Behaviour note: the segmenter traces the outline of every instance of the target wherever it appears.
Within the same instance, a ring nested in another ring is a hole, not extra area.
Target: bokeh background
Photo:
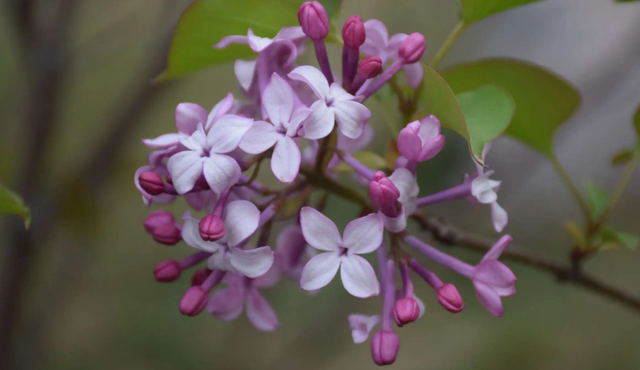
[[[28,264],[23,278],[2,284],[23,287],[23,297],[0,308],[17,311],[13,340],[3,344],[13,356],[10,369],[303,369],[374,369],[367,344],[353,345],[346,317],[351,313],[375,314],[380,310],[380,298],[361,300],[349,296],[337,280],[313,298],[288,281],[266,292],[281,321],[276,333],[260,333],[243,317],[233,322],[218,322],[205,313],[193,319],[180,315],[177,308],[188,278],[172,284],[155,283],[151,270],[158,261],[183,256],[191,251],[183,243],[170,248],[154,243],[141,227],[147,212],[133,184],[133,173],[146,159],[147,150],[139,140],[173,130],[173,109],[184,100],[210,107],[228,91],[237,92],[231,65],[221,65],[154,87],[148,82],[163,69],[167,41],[181,12],[190,0],[69,0],[69,15],[63,25],[47,29],[60,1],[31,1],[48,45],[61,44],[61,52],[32,55],[23,47],[30,38],[20,26],[21,1],[5,0],[0,9],[0,181],[31,195],[35,228],[49,228],[47,233],[33,235],[18,256]],[[611,190],[621,173],[609,164],[613,153],[636,142],[630,120],[640,100],[640,4],[620,4],[607,0],[548,0],[502,13],[474,24],[462,34],[442,66],[492,56],[516,57],[542,65],[569,80],[582,93],[582,106],[556,135],[556,152],[578,184],[590,180]],[[477,302],[469,282],[432,266],[444,279],[457,284],[466,302],[465,310],[455,316],[440,308],[433,294],[421,282],[416,285],[429,311],[421,321],[399,330],[402,345],[394,369],[640,369],[640,314],[594,293],[556,281],[551,275],[509,262],[518,279],[518,295],[506,300],[506,316],[499,319],[488,315]],[[513,236],[518,247],[565,262],[572,242],[561,228],[566,220],[581,220],[579,210],[548,161],[532,150],[507,137],[496,140],[488,161],[503,182],[499,200],[511,217],[506,231]],[[431,58],[458,20],[455,1],[429,0],[345,0],[341,20],[352,14],[384,20],[391,32],[423,32],[427,39]],[[420,184],[424,192],[454,185],[473,167],[464,143],[449,132],[447,149],[424,168]],[[614,251],[600,254],[586,263],[586,270],[629,293],[640,297],[640,256],[634,252]],[[459,202],[432,209],[464,230],[495,239],[487,208]],[[635,175],[612,219],[612,227],[629,232],[640,233],[640,174]],[[2,259],[13,258],[12,243],[23,242],[13,216],[0,216]],[[342,226],[359,211],[331,197],[326,211]],[[38,111],[37,102],[49,93],[54,103],[41,119],[47,127],[33,127],[26,118]],[[36,142],[45,163],[29,176],[24,175]],[[381,132],[374,146],[383,146],[385,125],[381,107],[373,106],[373,122]],[[54,81],[32,76],[41,63],[56,69]],[[476,261],[479,255],[454,248],[447,250],[460,258]],[[51,218],[37,220],[38,212],[54,207]],[[179,214],[182,203],[170,207]]]

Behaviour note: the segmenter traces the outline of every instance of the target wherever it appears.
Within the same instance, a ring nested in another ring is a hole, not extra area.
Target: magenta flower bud
[[[378,208],[383,209],[394,205],[400,195],[400,193],[396,186],[388,179],[382,171],[378,171],[373,175],[373,179],[369,185],[369,194],[372,201]]]
[[[180,277],[181,273],[181,268],[178,262],[171,260],[165,260],[156,265],[153,271],[154,275],[156,281],[161,282],[171,282],[176,280]]]
[[[225,231],[224,224],[222,220],[219,216],[210,214],[205,217],[200,221],[199,225],[199,229],[200,235],[204,241],[216,241],[220,239],[225,235]]]
[[[179,309],[182,314],[190,317],[196,316],[203,310],[207,303],[208,293],[203,290],[200,286],[191,286],[186,292],[181,301],[179,305]]]
[[[377,76],[382,72],[383,66],[381,58],[374,56],[365,57],[359,64],[358,72],[364,79],[368,79],[373,78]]]
[[[399,338],[395,332],[388,330],[382,330],[374,335],[371,342],[371,349],[373,361],[379,366],[386,365],[390,365],[394,363],[399,349]]]
[[[142,172],[139,176],[139,182],[140,186],[144,191],[153,196],[162,194],[164,191],[164,183],[160,175],[153,172],[148,171]]]
[[[402,298],[397,301],[394,308],[394,317],[396,324],[400,327],[415,321],[419,318],[420,312],[420,308],[418,304],[415,299],[411,297]]]
[[[154,228],[151,233],[152,237],[156,242],[167,245],[174,245],[182,240],[181,236],[181,232],[179,228],[173,224],[164,224]]]
[[[357,15],[353,15],[348,17],[343,27],[342,31],[342,35],[344,44],[352,48],[356,49],[360,47],[365,42],[366,36],[365,28],[361,17]]]
[[[152,234],[154,229],[159,226],[164,225],[171,224],[171,225],[175,224],[175,220],[173,216],[170,212],[161,210],[159,211],[155,211],[149,214],[143,223],[144,227],[148,233]]]
[[[464,308],[464,304],[462,298],[459,293],[457,289],[454,285],[450,284],[443,284],[438,291],[438,300],[441,305],[447,310],[453,313],[458,313]]]
[[[307,1],[301,5],[298,11],[298,19],[303,31],[307,37],[315,41],[324,39],[328,35],[329,29],[329,23],[327,14],[323,6],[317,1]]]
[[[426,49],[426,41],[423,35],[419,33],[412,33],[399,45],[398,55],[406,64],[410,64],[418,62],[424,54]]]
[[[209,276],[212,271],[206,268],[202,268],[204,269],[200,269],[196,270],[192,277],[191,284],[193,286],[198,286],[203,284],[204,282]]]

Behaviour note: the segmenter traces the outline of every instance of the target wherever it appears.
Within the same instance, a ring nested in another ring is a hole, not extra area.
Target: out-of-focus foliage
[[[28,228],[30,223],[31,217],[30,209],[25,205],[23,199],[18,195],[14,192],[0,184],[0,213],[9,213],[18,215],[23,218],[26,227]]]
[[[541,0],[461,0],[462,14],[463,19],[466,25],[470,24],[495,14],[520,6],[539,1]]]

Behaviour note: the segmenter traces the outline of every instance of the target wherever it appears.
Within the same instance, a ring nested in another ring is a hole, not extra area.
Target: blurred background
[[[3,298],[2,305],[2,363],[9,369],[299,369],[374,369],[368,344],[353,345],[347,321],[348,313],[376,314],[380,309],[381,299],[358,300],[348,295],[337,280],[313,298],[287,281],[265,292],[280,318],[280,328],[272,334],[255,330],[243,316],[234,322],[218,322],[205,313],[190,319],[177,312],[188,278],[172,284],[155,283],[151,270],[158,261],[184,256],[191,251],[183,243],[170,248],[154,243],[141,226],[148,212],[132,182],[134,171],[145,162],[148,151],[139,140],[174,130],[173,111],[178,103],[188,101],[211,107],[229,91],[238,92],[231,65],[221,65],[157,86],[149,82],[164,69],[167,46],[176,21],[191,0],[3,0],[0,11],[0,181],[24,195],[34,214],[32,234],[25,233],[18,217],[0,215]],[[573,178],[580,184],[590,180],[611,190],[621,173],[610,165],[612,154],[636,141],[630,121],[640,100],[640,4],[621,4],[606,0],[552,0],[517,8],[478,22],[461,34],[442,66],[493,56],[512,57],[534,62],[566,78],[579,89],[583,102],[578,112],[558,131],[555,150]],[[440,308],[434,295],[420,282],[417,293],[428,305],[425,318],[400,330],[401,350],[394,369],[640,369],[640,313],[576,286],[560,283],[548,274],[509,262],[518,279],[518,295],[505,300],[506,317],[493,318],[476,302],[471,283],[431,265],[442,278],[459,286],[467,308],[455,316]],[[507,230],[520,248],[566,262],[572,241],[561,229],[566,220],[581,220],[580,211],[546,158],[506,136],[497,140],[487,161],[503,182],[499,202],[511,215]],[[391,32],[422,32],[427,38],[430,59],[457,22],[455,1],[429,0],[345,0],[340,20],[354,13],[384,21]],[[423,169],[420,185],[424,193],[452,186],[473,168],[464,141],[448,132],[448,146]],[[585,270],[630,294],[640,296],[640,256],[634,252],[614,251],[600,254],[586,263]],[[460,202],[432,208],[462,229],[494,239],[488,208]],[[636,173],[610,222],[615,229],[640,233],[640,174]],[[359,210],[331,197],[326,211],[342,228]],[[385,121],[380,107],[373,106],[372,122],[384,134]],[[451,248],[447,251],[472,262],[480,258],[476,253]],[[170,207],[179,216],[185,205],[181,202]],[[373,145],[383,146],[385,137],[382,133]],[[340,51],[336,47],[330,51],[337,62]],[[8,339],[8,324],[15,328]]]

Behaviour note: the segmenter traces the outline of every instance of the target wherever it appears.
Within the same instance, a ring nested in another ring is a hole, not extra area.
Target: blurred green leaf
[[[304,0],[198,0],[185,10],[180,19],[173,36],[168,57],[168,70],[160,77],[163,79],[176,77],[196,70],[243,58],[255,58],[255,53],[246,45],[231,45],[224,49],[214,49],[213,45],[219,42],[223,37],[231,35],[246,35],[250,27],[257,36],[273,38],[283,26],[298,26],[297,10]],[[332,18],[337,15],[342,1],[338,0],[321,1]]]
[[[25,205],[23,199],[18,195],[14,192],[0,184],[0,213],[8,213],[15,214],[23,218],[26,228],[30,226],[31,216],[30,209]]]
[[[334,25],[335,22],[339,16],[341,7],[343,0],[320,0],[321,5],[322,4],[326,11],[329,18],[331,24]],[[297,9],[296,11],[296,16],[297,14]]]
[[[520,6],[539,1],[541,0],[461,0],[460,3],[461,3],[463,19],[466,25],[472,24],[477,21],[495,14]]]
[[[377,170],[384,170],[389,168],[389,164],[388,164],[386,159],[370,151],[363,150],[354,154],[353,153],[353,157],[366,166],[372,169]],[[333,171],[335,172],[344,173],[353,172],[352,168],[342,161]]]
[[[553,136],[556,130],[560,126],[575,112],[580,102],[580,96],[576,89],[560,77],[538,66],[525,62],[513,59],[499,58],[494,58],[457,65],[443,71],[442,75],[456,94],[474,90],[485,84],[492,83],[496,84],[507,90],[516,103],[517,109],[511,123],[505,133],[538,150],[549,157],[553,156]],[[424,83],[428,85],[428,80]]]
[[[585,192],[587,200],[587,204],[593,219],[598,219],[602,214],[611,200],[611,195],[608,190],[589,182],[585,186]]]
[[[583,231],[578,224],[572,221],[567,221],[564,225],[564,229],[567,233],[580,248],[586,248],[586,239]]]
[[[637,148],[627,148],[619,151],[614,155],[611,161],[612,165],[617,165],[626,163],[632,160],[637,150]]]
[[[632,250],[637,248],[640,242],[640,238],[635,235],[629,233],[608,229],[602,230],[601,237],[602,244],[601,248],[606,250],[623,248],[627,249]]]
[[[628,2],[635,2],[640,1],[640,0],[615,0],[613,1],[623,3]]]
[[[475,90],[458,94],[457,98],[464,116],[469,134],[470,142],[473,153],[481,154],[486,143],[493,140],[505,131],[512,119],[514,115],[516,108],[515,102],[508,92],[497,85],[489,84],[482,86]]]

